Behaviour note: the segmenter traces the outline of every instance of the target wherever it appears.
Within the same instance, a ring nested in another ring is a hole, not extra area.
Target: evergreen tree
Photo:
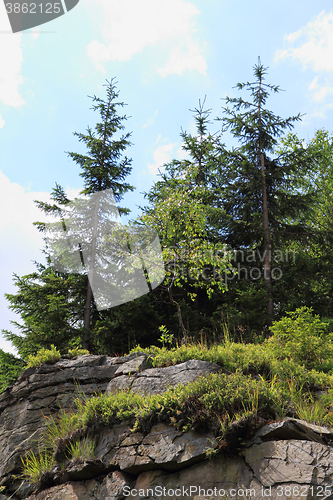
[[[224,149],[220,134],[211,134],[209,130],[211,109],[204,109],[204,103],[199,102],[199,107],[193,111],[196,125],[196,134],[192,135],[182,130],[180,135],[183,141],[183,150],[188,154],[184,160],[175,160],[165,165],[160,175],[161,179],[145,195],[149,202],[138,221],[152,227],[158,232],[162,246],[166,272],[166,277],[162,285],[152,295],[161,294],[165,301],[175,306],[182,339],[185,341],[191,327],[191,334],[196,333],[207,323],[204,319],[204,311],[208,309],[207,305],[214,292],[221,294],[226,290],[225,275],[230,266],[225,246],[220,234],[221,220],[224,214],[220,207],[221,195],[220,179],[223,173]]]
[[[24,337],[7,332],[3,333],[19,350],[20,354],[24,357],[41,347],[47,347],[52,343],[64,350],[77,342],[79,335],[83,349],[99,350],[99,343],[96,337],[92,343],[92,331],[96,326],[97,321],[105,321],[105,315],[98,312],[94,303],[92,292],[87,276],[69,271],[64,273],[57,271],[51,267],[37,265],[37,272],[21,278],[14,277],[19,290],[18,294],[6,294],[11,309],[20,314],[23,320],[23,325],[17,325]],[[134,189],[131,185],[124,181],[131,171],[131,160],[122,154],[130,144],[130,133],[123,133],[126,116],[118,116],[118,108],[125,104],[117,99],[119,94],[113,81],[106,84],[107,94],[106,100],[93,96],[93,110],[99,112],[101,119],[96,125],[94,131],[89,127],[86,134],[74,133],[87,147],[87,154],[67,153],[81,168],[85,186],[80,195],[88,196],[103,190],[112,189],[115,201],[119,203],[125,193]],[[70,203],[62,187],[57,184],[52,193],[53,204],[36,202],[39,208],[46,213],[62,218],[64,207]],[[47,235],[47,226],[43,223],[36,223],[37,227]],[[128,214],[129,209],[119,208],[120,214]],[[49,254],[47,246],[44,253]]]
[[[333,302],[332,298],[333,286],[333,254],[332,250],[333,236],[333,198],[332,194],[333,182],[333,137],[326,129],[318,129],[311,140],[307,142],[293,134],[289,134],[282,140],[279,155],[290,156],[302,154],[306,159],[306,168],[298,182],[297,189],[313,199],[298,216],[304,230],[297,240],[289,243],[289,247],[293,247],[296,257],[295,263],[287,272],[283,284],[279,291],[279,299],[281,303],[281,313],[305,305],[312,307],[315,312],[321,316],[333,317]]]
[[[126,133],[118,138],[113,137],[118,132],[124,129],[123,121],[126,120],[126,116],[118,116],[117,111],[118,106],[123,107],[125,103],[117,101],[119,95],[112,80],[107,86],[107,100],[105,101],[95,96],[92,98],[94,103],[92,109],[99,112],[102,120],[95,128],[95,133],[89,127],[86,134],[74,133],[86,146],[89,153],[85,155],[70,152],[69,156],[82,168],[80,175],[84,180],[84,188],[81,194],[88,195],[108,189],[112,189],[115,201],[120,202],[126,192],[133,191],[134,187],[123,181],[131,173],[131,161],[126,156],[122,158],[123,153],[130,144],[130,133]],[[84,333],[82,344],[83,349],[89,349],[89,338],[91,307],[93,298],[91,285],[88,281],[86,300],[84,312]],[[130,210],[122,208],[119,214],[127,214]],[[95,260],[91,257],[91,267]],[[89,273],[92,277],[92,267]]]
[[[281,236],[288,237],[303,232],[302,226],[295,224],[298,213],[304,209],[309,201],[309,196],[299,193],[295,187],[306,167],[305,156],[300,150],[291,155],[276,156],[275,151],[279,139],[285,131],[292,128],[294,123],[302,118],[300,114],[284,119],[274,114],[266,108],[266,102],[270,91],[276,93],[280,90],[278,86],[264,83],[267,68],[263,67],[259,57],[258,64],[254,66],[255,82],[237,83],[237,89],[251,91],[251,100],[226,97],[227,106],[223,108],[224,116],[220,118],[224,130],[229,130],[242,145],[228,153],[225,165],[227,182],[224,187],[224,200],[223,205],[227,215],[226,219],[225,233],[228,244],[238,251],[243,250],[261,251],[263,258],[263,277],[266,289],[267,303],[267,325],[271,322],[273,311],[272,275],[272,246],[281,244]],[[289,189],[292,183],[293,189]]]

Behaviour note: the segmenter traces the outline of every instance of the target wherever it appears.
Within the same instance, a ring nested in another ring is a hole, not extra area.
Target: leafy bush
[[[30,355],[29,354],[27,367],[37,367],[41,364],[53,364],[57,362],[61,357],[60,353],[52,343],[51,348],[52,349],[48,349],[42,348],[42,349],[38,351],[36,355]]]
[[[307,368],[312,368],[326,360],[330,359],[333,353],[333,334],[328,332],[329,323],[321,320],[319,316],[312,314],[312,309],[307,307],[302,307],[293,312],[287,313],[289,317],[284,317],[279,321],[275,322],[271,328],[274,336],[267,341],[272,345],[276,356],[280,357],[287,356],[302,364]]]

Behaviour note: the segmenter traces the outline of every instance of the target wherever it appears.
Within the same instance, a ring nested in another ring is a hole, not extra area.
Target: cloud
[[[174,150],[175,143],[169,142],[165,144],[161,144],[155,149],[153,153],[153,157],[154,163],[152,164],[148,164],[148,168],[149,172],[153,175],[157,175],[162,166],[167,163],[171,161],[173,148]],[[155,144],[161,143],[161,135],[159,135],[157,140]]]
[[[304,69],[309,66],[313,68],[315,72],[333,72],[333,60],[332,56],[333,48],[333,12],[326,14],[323,10],[317,17],[308,23],[298,31],[285,36],[285,42],[292,45],[298,42],[298,47],[289,47],[285,49],[277,51],[275,61],[284,60],[290,58],[303,64]]]
[[[199,44],[188,38],[185,45],[185,50],[181,50],[178,46],[173,48],[170,55],[169,60],[164,67],[156,69],[158,73],[161,77],[165,77],[171,74],[177,74],[182,75],[183,72],[187,70],[195,70],[205,75],[207,67],[206,61],[201,52]]]
[[[104,71],[103,63],[113,60],[122,61],[128,60],[148,46],[155,46],[159,43],[163,50],[167,49],[170,54],[169,60],[164,68],[159,68],[158,72],[163,76],[173,73],[180,74],[187,69],[193,69],[201,72],[205,71],[206,63],[201,53],[199,44],[194,39],[194,19],[200,12],[193,4],[185,0],[143,0],[139,2],[135,0],[124,0],[120,2],[113,0],[93,0],[95,6],[96,2],[103,11],[103,24],[100,29],[103,41],[92,40],[86,48],[88,56],[93,60],[97,68]],[[185,43],[185,50],[176,49]]]
[[[284,37],[287,48],[281,49],[276,52],[275,61],[278,62],[290,59],[303,65],[303,69],[311,68],[317,75],[307,87],[313,92],[313,99],[318,102],[322,102],[333,93],[333,11],[326,14],[324,10],[316,17],[299,30]]]
[[[12,34],[9,21],[3,3],[0,6],[0,31],[6,31],[0,37],[0,66],[1,70],[0,75],[0,100],[6,105],[17,107],[26,104],[19,92],[19,86],[23,83],[23,79],[20,73],[22,68],[23,56],[21,44],[21,34]]]
[[[2,278],[0,284],[0,303],[4,293],[12,293],[9,291],[13,288],[12,281],[12,274],[16,273],[20,275],[28,274],[34,270],[33,260],[44,261],[41,250],[44,246],[42,235],[32,223],[36,221],[46,221],[44,214],[35,206],[34,199],[49,201],[49,194],[42,192],[37,193],[28,191],[20,185],[12,182],[0,171],[0,211],[3,215],[0,219],[0,272]],[[1,317],[3,321],[3,313]]]
[[[33,200],[49,201],[49,194],[44,192],[31,192],[20,185],[12,182],[0,171],[0,212],[2,216],[0,220],[0,316],[1,320],[0,329],[6,329],[14,332],[18,331],[10,324],[11,320],[20,322],[20,317],[7,309],[9,304],[4,297],[4,293],[17,293],[13,283],[13,272],[21,276],[36,271],[32,261],[45,262],[41,250],[45,246],[41,235],[33,224],[37,220],[42,221],[46,219],[36,206]],[[15,352],[14,348],[0,336],[0,348],[6,351]]]
[[[324,83],[321,84],[318,79],[317,75],[312,82],[310,84],[308,88],[313,91],[313,99],[318,102],[322,102],[326,100],[327,96],[328,96],[333,93],[333,87],[330,83],[328,78],[324,78]]]

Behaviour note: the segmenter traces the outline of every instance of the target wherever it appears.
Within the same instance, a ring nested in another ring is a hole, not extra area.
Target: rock
[[[0,479],[12,474],[16,474],[21,468],[21,458],[27,451],[37,448],[37,442],[45,428],[47,420],[43,416],[47,417],[58,414],[60,408],[70,410],[74,399],[80,397],[89,398],[97,393],[105,392],[108,382],[117,374],[128,373],[129,367],[135,364],[140,367],[147,363],[148,357],[145,353],[135,353],[126,357],[114,357],[87,355],[77,357],[73,359],[62,359],[53,365],[43,365],[25,370],[16,383],[0,396]]]
[[[246,458],[217,456],[210,461],[206,460],[175,472],[157,469],[141,472],[136,476],[117,471],[110,473],[101,479],[77,482],[73,482],[46,490],[30,497],[29,500],[117,500],[146,498],[153,499],[189,499],[196,500],[208,498],[217,499],[247,499],[272,500],[299,499],[316,500],[320,499],[331,500],[333,491],[332,471],[328,461],[333,457],[327,456],[325,462],[309,464],[309,447],[314,446],[313,453],[319,452],[321,458],[325,445],[296,440],[286,445],[284,441],[262,443],[261,445],[254,445],[253,453],[246,448]],[[263,460],[273,460],[271,463],[259,462]],[[296,454],[291,449],[298,450]],[[323,447],[319,451],[316,447]],[[270,458],[265,459],[267,454]]]
[[[304,440],[333,445],[333,431],[324,427],[314,425],[298,419],[288,418],[286,420],[269,424],[259,429],[254,436],[245,446],[250,446],[255,443],[258,444],[265,441],[294,439],[292,440]]]
[[[199,377],[218,372],[222,368],[212,363],[194,360],[163,368],[151,368],[151,361],[145,353],[134,353],[129,357],[83,356],[72,359],[62,359],[54,365],[45,365],[25,371],[15,384],[0,395],[0,484],[6,488],[0,495],[0,500],[83,500],[165,499],[196,500],[209,498],[278,500],[285,499],[333,499],[333,430],[309,424],[301,420],[291,418],[268,424],[260,429],[245,443],[239,456],[226,456],[218,452],[218,442],[212,432],[183,432],[166,423],[151,423],[150,431],[131,433],[130,421],[107,427],[97,427],[94,436],[96,458],[82,461],[70,461],[63,466],[56,466],[42,478],[41,485],[46,489],[33,493],[33,486],[19,478],[22,456],[26,451],[37,448],[37,441],[46,424],[43,415],[52,416],[59,412],[59,405],[68,410],[77,396],[89,398],[97,392],[107,391],[112,394],[121,388],[144,394],[158,394],[179,383],[186,384]],[[206,454],[207,449],[213,458],[208,460]]]
[[[192,465],[192,464],[205,459],[205,450],[210,447],[217,447],[217,441],[212,433],[202,435],[192,431],[184,433],[171,426],[161,423],[154,426],[150,432],[145,436],[140,433],[128,434],[128,427],[123,425],[103,430],[99,436],[96,448],[96,456],[105,463],[106,467],[113,466],[114,469],[136,474],[144,470],[158,469],[173,470],[177,470]]]
[[[195,380],[200,376],[206,376],[211,373],[215,373],[223,369],[216,364],[210,362],[198,360],[191,360],[180,364],[162,368],[153,368],[144,370],[134,374],[123,375],[111,380],[107,387],[107,393],[115,393],[122,389],[129,389],[136,393],[147,394],[159,394],[166,391],[170,387],[180,384],[184,385]]]

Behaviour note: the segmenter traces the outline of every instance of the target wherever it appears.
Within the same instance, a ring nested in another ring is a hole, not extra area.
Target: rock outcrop
[[[72,359],[62,359],[54,365],[43,365],[38,368],[26,370],[14,385],[6,390],[0,397],[0,484],[6,488],[0,495],[0,500],[120,500],[127,498],[172,499],[226,498],[267,499],[333,499],[333,431],[294,419],[290,419],[265,425],[244,443],[240,455],[226,456],[220,452],[213,432],[184,432],[164,423],[157,423],[146,433],[132,432],[127,421],[110,427],[99,427],[95,437],[95,459],[72,464],[64,469],[55,467],[46,479],[42,491],[34,492],[34,486],[22,481],[20,477],[21,458],[28,450],[35,449],[46,424],[45,416],[52,417],[62,408],[69,411],[79,391],[87,397],[106,391],[111,394],[122,388],[144,394],[157,394],[178,383],[186,384],[201,376],[221,370],[220,366],[208,362],[191,360],[178,365],[162,368],[152,368],[150,358],[142,352],[121,358],[88,355]]]

